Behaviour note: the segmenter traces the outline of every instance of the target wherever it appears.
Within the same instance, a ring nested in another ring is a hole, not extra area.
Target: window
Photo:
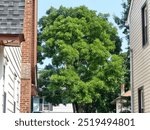
[[[5,81],[5,66],[3,66],[3,81]],[[3,82],[3,86],[4,84],[6,82]]]
[[[6,98],[5,85],[5,76],[6,72],[5,74],[6,69],[4,65],[3,67],[3,113],[6,113]]]
[[[147,5],[145,4],[142,9],[142,32],[143,46],[145,46],[148,42],[148,29],[147,25],[148,27],[147,14]]]
[[[14,113],[16,113],[16,102],[14,100]]]
[[[6,56],[4,60],[3,63],[4,61],[3,66],[3,77],[2,75],[3,79],[3,85],[2,83],[3,87],[3,106],[2,104],[3,108],[3,113],[6,113],[7,105],[7,93],[6,89],[7,85],[7,71],[8,59]]]
[[[13,95],[14,99],[14,113],[16,113],[16,102],[17,94],[16,96],[17,92],[16,91],[17,87],[16,89],[17,82],[16,77],[17,79],[17,76],[14,72],[14,79],[13,83],[14,91]]]
[[[139,113],[144,113],[144,92],[143,87],[142,87],[138,89],[138,101]]]

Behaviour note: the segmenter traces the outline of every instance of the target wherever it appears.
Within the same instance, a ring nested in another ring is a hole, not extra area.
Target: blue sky
[[[109,13],[111,17],[110,16],[110,22],[114,23],[115,26],[117,27],[117,26],[114,22],[113,18],[112,17],[114,15],[121,17],[121,13],[123,10],[121,4],[123,0],[38,0],[38,18],[40,18],[45,15],[45,12],[52,6],[56,8],[58,8],[62,5],[66,7],[77,7],[83,5],[87,6],[88,8],[96,11],[101,13]],[[127,42],[124,40],[122,44],[122,47],[123,51],[127,51],[125,49],[127,46]],[[121,30],[118,29],[119,35],[122,38],[125,36],[123,35]]]
[[[111,15],[116,14],[114,15],[120,16],[121,14],[122,8],[121,6],[122,0],[38,0],[39,2],[39,10],[37,11],[39,11],[38,15],[39,13],[39,18],[44,15],[47,9],[51,6],[58,8],[62,5],[66,7],[76,7],[81,5],[85,5],[86,6],[90,8],[88,9],[96,10],[97,12],[106,13],[110,13]]]

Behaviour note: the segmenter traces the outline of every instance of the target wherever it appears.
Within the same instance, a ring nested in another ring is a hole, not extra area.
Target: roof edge
[[[24,34],[0,34],[0,42],[1,40],[0,45],[9,46],[17,46],[15,47],[20,46],[21,43],[25,41]],[[2,41],[8,41],[6,43]]]
[[[131,0],[131,3],[128,15],[126,23],[127,26],[129,26],[130,22],[130,17],[133,5],[134,0]]]

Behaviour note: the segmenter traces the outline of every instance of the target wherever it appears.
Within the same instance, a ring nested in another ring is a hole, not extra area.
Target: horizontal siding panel
[[[7,111],[7,113],[13,113],[13,110],[12,110],[8,108]]]
[[[8,58],[8,61],[6,67],[6,75],[5,90],[7,94],[7,100],[6,104],[7,112],[10,113],[14,112],[14,101],[16,97],[17,92],[16,91],[17,84],[13,83],[15,82],[18,83],[16,82],[21,82],[21,48],[15,47],[5,47],[4,50],[4,56]],[[20,106],[21,105],[17,105],[16,112],[19,112]],[[17,76],[16,78],[14,74],[18,75]]]
[[[8,87],[8,92],[11,93],[12,96],[14,92],[13,84],[12,86],[9,82]]]
[[[21,59],[18,63],[17,61],[16,58],[17,60],[17,55],[15,55],[15,49],[17,48],[6,47],[5,49],[6,55],[7,55],[9,60],[11,64],[12,70],[14,70],[18,77],[20,77],[21,69]]]
[[[7,111],[8,109],[11,113],[12,112],[14,111],[14,107],[11,101],[8,100],[7,105],[6,103],[7,107]]]
[[[13,104],[13,101],[14,97],[12,93],[9,92],[11,91],[8,91],[7,96],[7,100],[11,101]]]
[[[144,86],[144,98],[145,108],[145,112],[150,111],[150,26],[149,26],[148,25],[149,35],[149,41],[148,45],[143,48],[142,45],[142,26],[141,11],[142,7],[146,1],[146,0],[134,0],[133,2],[133,6],[131,11],[130,20],[130,41],[131,49],[133,49],[133,71],[134,95],[134,112],[138,112],[138,88]],[[147,0],[148,3],[148,11],[149,9],[150,11],[150,0]],[[148,18],[149,25],[150,25],[150,15],[149,11],[148,14],[149,17]]]

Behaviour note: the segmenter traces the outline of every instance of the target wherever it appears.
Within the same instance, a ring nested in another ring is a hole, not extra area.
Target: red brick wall
[[[29,80],[22,80],[21,83],[21,88],[22,86],[21,90],[21,94],[20,107],[21,105],[20,112],[23,113],[30,113],[31,111],[31,81]]]
[[[25,6],[24,24],[24,29],[25,41],[26,42],[22,43],[22,62],[21,79],[21,102],[20,111],[24,113],[29,112],[31,112],[31,96],[33,87],[35,87],[35,74],[36,56],[36,46],[37,40],[36,42],[37,36],[37,23],[36,8],[36,4],[37,0],[24,0],[26,1]]]

